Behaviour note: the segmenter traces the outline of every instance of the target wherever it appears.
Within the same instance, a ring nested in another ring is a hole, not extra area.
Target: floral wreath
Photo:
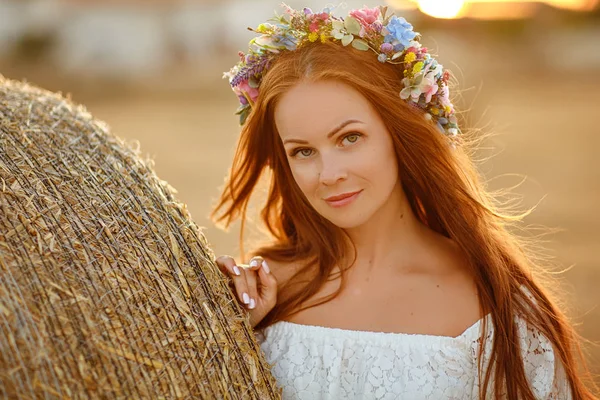
[[[333,17],[331,8],[325,8],[321,13],[314,13],[311,9],[295,10],[282,3],[285,13],[278,15],[254,29],[248,29],[261,35],[250,40],[248,53],[239,52],[241,60],[228,72],[224,73],[223,78],[228,78],[232,89],[239,99],[240,105],[236,113],[240,118],[240,125],[244,124],[259,94],[260,84],[265,73],[280,53],[286,51],[293,51],[307,43],[333,41],[345,46],[352,45],[355,49],[363,51],[374,51],[380,63],[404,64],[402,88],[399,94],[400,98],[425,111],[425,118],[434,122],[445,135],[456,136],[460,131],[458,127],[453,105],[450,101],[448,83],[451,74],[429,54],[419,41],[420,36],[404,18],[393,15],[386,16],[387,7],[365,8],[350,11],[346,18]]]

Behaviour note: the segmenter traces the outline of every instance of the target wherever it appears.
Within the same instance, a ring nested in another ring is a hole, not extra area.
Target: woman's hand
[[[249,265],[237,264],[233,258],[229,256],[221,256],[216,259],[216,264],[222,272],[231,278],[239,301],[249,312],[251,326],[254,327],[275,307],[277,300],[277,281],[274,275],[270,272],[268,264],[260,257],[255,257],[251,259]]]

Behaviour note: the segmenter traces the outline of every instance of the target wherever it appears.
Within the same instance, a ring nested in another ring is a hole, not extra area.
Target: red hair
[[[486,191],[467,150],[477,140],[467,141],[455,148],[450,147],[447,138],[415,108],[399,98],[404,66],[378,62],[373,54],[327,42],[305,46],[293,52],[282,53],[263,78],[259,96],[242,130],[229,178],[212,216],[215,221],[227,227],[237,218],[242,218],[242,232],[249,200],[260,178],[266,173],[270,176],[270,189],[260,217],[274,240],[254,252],[270,259],[288,263],[303,261],[304,265],[279,292],[284,294],[274,309],[254,328],[261,329],[304,309],[325,303],[338,295],[345,287],[345,270],[341,271],[342,284],[338,291],[322,301],[303,308],[303,303],[317,293],[330,276],[336,264],[351,265],[344,232],[320,215],[311,207],[293,178],[274,120],[274,110],[281,96],[300,81],[336,80],[347,84],[362,94],[376,109],[392,137],[404,192],[417,218],[431,229],[455,241],[467,255],[470,271],[476,282],[481,310],[490,314],[495,333],[488,367],[482,376],[481,396],[493,390],[495,394],[505,393],[511,399],[535,399],[527,382],[514,320],[517,314],[548,338],[564,368],[574,399],[594,399],[582,378],[583,372],[591,380],[583,358],[577,334],[562,312],[555,305],[533,274],[542,271],[534,256],[526,250],[526,242],[509,231],[510,225],[519,221],[527,214],[512,216],[502,213],[495,198]],[[298,281],[301,277],[307,278],[301,286]],[[489,389],[492,373],[494,387]],[[531,296],[523,294],[523,286]]]

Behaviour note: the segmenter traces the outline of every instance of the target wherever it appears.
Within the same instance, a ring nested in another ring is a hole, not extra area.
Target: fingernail
[[[266,261],[264,260],[263,259],[262,266],[266,273],[270,273],[270,270],[268,266]]]
[[[243,293],[243,301],[245,304],[249,304],[250,302],[249,295],[247,293]]]
[[[251,266],[249,267],[254,267],[258,266],[258,261],[254,259],[254,260],[251,261],[249,265]]]
[[[240,274],[241,276],[241,273],[238,267],[236,266],[234,266],[233,269],[234,273],[239,276]]]
[[[250,303],[249,307],[250,309],[254,309],[255,307],[255,301],[254,299],[250,299]]]

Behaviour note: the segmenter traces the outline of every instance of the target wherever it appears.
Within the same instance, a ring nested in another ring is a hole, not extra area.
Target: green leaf
[[[341,21],[336,20],[332,21],[332,26],[334,30],[338,30],[339,31],[343,29],[344,29],[344,23]]]
[[[251,110],[250,107],[249,107],[242,110],[238,113],[236,114],[239,114],[239,124],[242,125],[244,124],[249,115]]]
[[[344,21],[344,25],[346,29],[348,32],[355,35],[359,35],[361,28],[361,26],[359,22],[354,18],[350,16],[347,16]]]
[[[369,50],[369,46],[367,42],[361,39],[356,38],[352,43],[352,46],[357,49],[362,51],[366,51]]]
[[[343,46],[347,46],[349,44],[353,41],[354,37],[352,34],[347,34],[349,35],[345,35],[342,39],[342,42]]]
[[[252,77],[250,77],[248,81],[248,85],[252,88],[258,88],[259,84],[259,83],[254,76]]]

